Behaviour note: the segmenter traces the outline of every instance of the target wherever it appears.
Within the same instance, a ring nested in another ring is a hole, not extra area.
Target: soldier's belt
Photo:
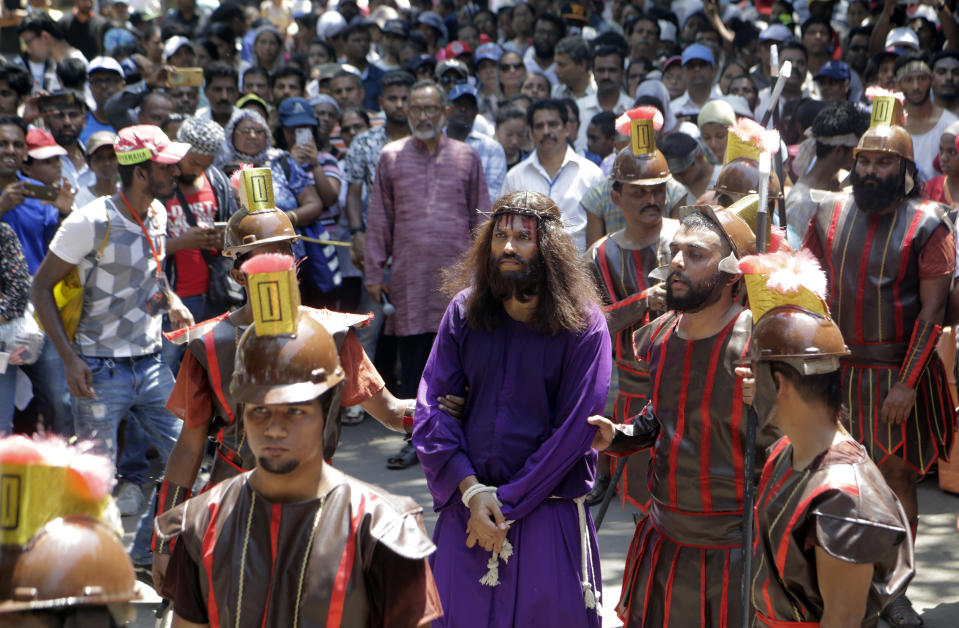
[[[662,504],[654,498],[650,501],[649,519],[660,533],[680,545],[712,549],[739,547],[742,541],[742,512],[693,512],[671,508]]]

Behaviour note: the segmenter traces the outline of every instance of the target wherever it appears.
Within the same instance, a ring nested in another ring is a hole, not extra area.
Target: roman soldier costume
[[[421,508],[411,499],[392,495],[326,466],[324,472],[326,490],[316,498],[292,503],[273,503],[252,486],[249,471],[220,483],[160,516],[156,524],[163,539],[178,537],[169,568],[175,586],[163,592],[173,600],[177,614],[190,621],[222,625],[314,626],[421,626],[442,614],[431,572],[425,558],[435,550],[424,529]],[[238,346],[230,393],[238,404],[302,404],[319,398],[323,409],[323,458],[331,458],[339,436],[340,403],[346,375],[338,360],[336,342],[317,311],[300,306],[293,257],[264,254],[246,263],[255,323],[244,332]],[[282,258],[286,266],[252,272],[251,263],[272,264],[277,260],[260,258]]]
[[[603,293],[618,374],[618,389],[612,416],[613,421],[620,424],[638,413],[646,403],[649,390],[649,377],[644,366],[637,359],[633,350],[632,335],[651,319],[647,301],[648,292],[657,282],[649,277],[650,273],[669,262],[669,244],[678,224],[674,219],[664,218],[658,238],[642,248],[627,248],[622,245],[623,231],[606,235],[591,246],[587,254],[593,262],[593,269]],[[672,179],[664,156],[655,146],[653,132],[637,133],[647,140],[639,143],[632,149],[628,147],[619,152],[613,166],[612,178],[618,184],[650,186],[660,185]],[[645,487],[647,455],[639,452],[627,463],[619,493],[622,498],[643,509],[648,505],[648,492]]]
[[[937,203],[908,197],[892,211],[873,213],[857,208],[852,194],[832,194],[822,201],[803,243],[820,258],[830,280],[829,308],[852,353],[843,360],[844,399],[849,411],[845,419],[847,431],[862,444],[878,464],[892,454],[900,457],[919,474],[927,472],[939,456],[949,455],[957,420],[948,389],[945,369],[935,350],[943,322],[921,319],[920,280],[953,274],[955,259],[953,237],[943,220],[943,208]],[[906,130],[899,125],[881,124],[871,127],[862,137],[853,154],[863,151],[891,153],[914,164],[912,141]],[[898,382],[916,390],[916,400],[908,419],[897,424],[880,421],[880,410],[889,390]],[[907,171],[907,197],[916,184]]]

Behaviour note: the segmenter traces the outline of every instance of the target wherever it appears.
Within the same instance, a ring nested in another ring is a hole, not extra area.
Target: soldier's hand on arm
[[[612,442],[615,431],[614,424],[608,419],[602,416],[592,416],[587,419],[589,423],[598,427],[597,431],[591,446],[595,450],[601,452],[607,449]]]
[[[735,374],[741,378],[742,386],[742,395],[743,403],[751,406],[755,395],[755,380],[754,375],[750,367],[746,366],[740,366],[735,368]]]
[[[437,397],[437,402],[440,409],[457,419],[462,419],[465,411],[466,396],[443,395]],[[468,394],[468,386],[466,391]]]

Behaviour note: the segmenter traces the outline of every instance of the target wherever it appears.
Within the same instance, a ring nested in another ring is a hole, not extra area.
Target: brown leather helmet
[[[751,361],[782,361],[795,368],[800,374],[809,375],[832,372],[838,369],[840,357],[850,353],[836,324],[828,317],[795,305],[784,305],[769,310],[755,324],[750,344]]]
[[[855,159],[861,151],[891,153],[915,163],[912,139],[908,132],[903,127],[896,125],[891,126],[885,125],[878,125],[870,128],[863,134],[853,152]]]
[[[19,554],[12,569],[11,585],[12,599],[0,603],[0,612],[15,612],[39,609],[81,606],[102,606],[127,603],[137,598],[135,572],[131,561],[123,547],[122,539],[102,521],[88,516],[74,515],[50,520],[34,535],[25,551]]]
[[[225,230],[224,243],[222,254],[229,257],[235,257],[248,252],[258,246],[272,242],[295,241],[298,237],[288,216],[281,210],[274,208],[262,209],[253,213],[243,207],[230,217]]]
[[[757,161],[746,158],[736,158],[724,166],[718,176],[714,189],[717,193],[717,197],[725,194],[730,197],[730,204],[749,194],[757,194],[759,190],[759,165]],[[776,174],[771,172],[769,186],[769,199],[777,199],[782,198],[782,193],[780,183]]]
[[[731,247],[733,256],[739,258],[756,253],[756,237],[749,225],[744,219],[725,208],[717,205],[693,205],[679,208],[680,221],[689,214],[699,212],[721,227],[727,241]],[[737,268],[729,271],[735,274],[739,272]]]
[[[262,404],[304,403],[313,400],[343,381],[344,376],[334,339],[310,308],[300,306],[295,335],[257,335],[255,325],[251,325],[243,334],[237,346],[234,373],[230,388],[231,395],[240,403]]]
[[[631,148],[627,147],[619,152],[615,160],[612,171],[612,177],[614,181],[625,184],[656,185],[667,182],[671,177],[665,156],[658,148],[652,154],[634,155]]]

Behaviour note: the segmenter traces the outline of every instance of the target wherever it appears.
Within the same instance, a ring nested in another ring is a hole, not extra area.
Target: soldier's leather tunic
[[[849,563],[876,563],[862,627],[871,628],[877,625],[881,609],[894,597],[903,591],[914,574],[913,550],[906,516],[899,502],[862,446],[852,441],[845,441],[832,446],[803,471],[792,468],[792,444],[785,436],[775,445],[763,471],[756,507],[757,533],[754,548],[752,598],[757,614],[757,625],[763,628],[781,628],[787,626],[818,626],[823,614],[823,597],[817,583],[816,546],[831,556]]]

